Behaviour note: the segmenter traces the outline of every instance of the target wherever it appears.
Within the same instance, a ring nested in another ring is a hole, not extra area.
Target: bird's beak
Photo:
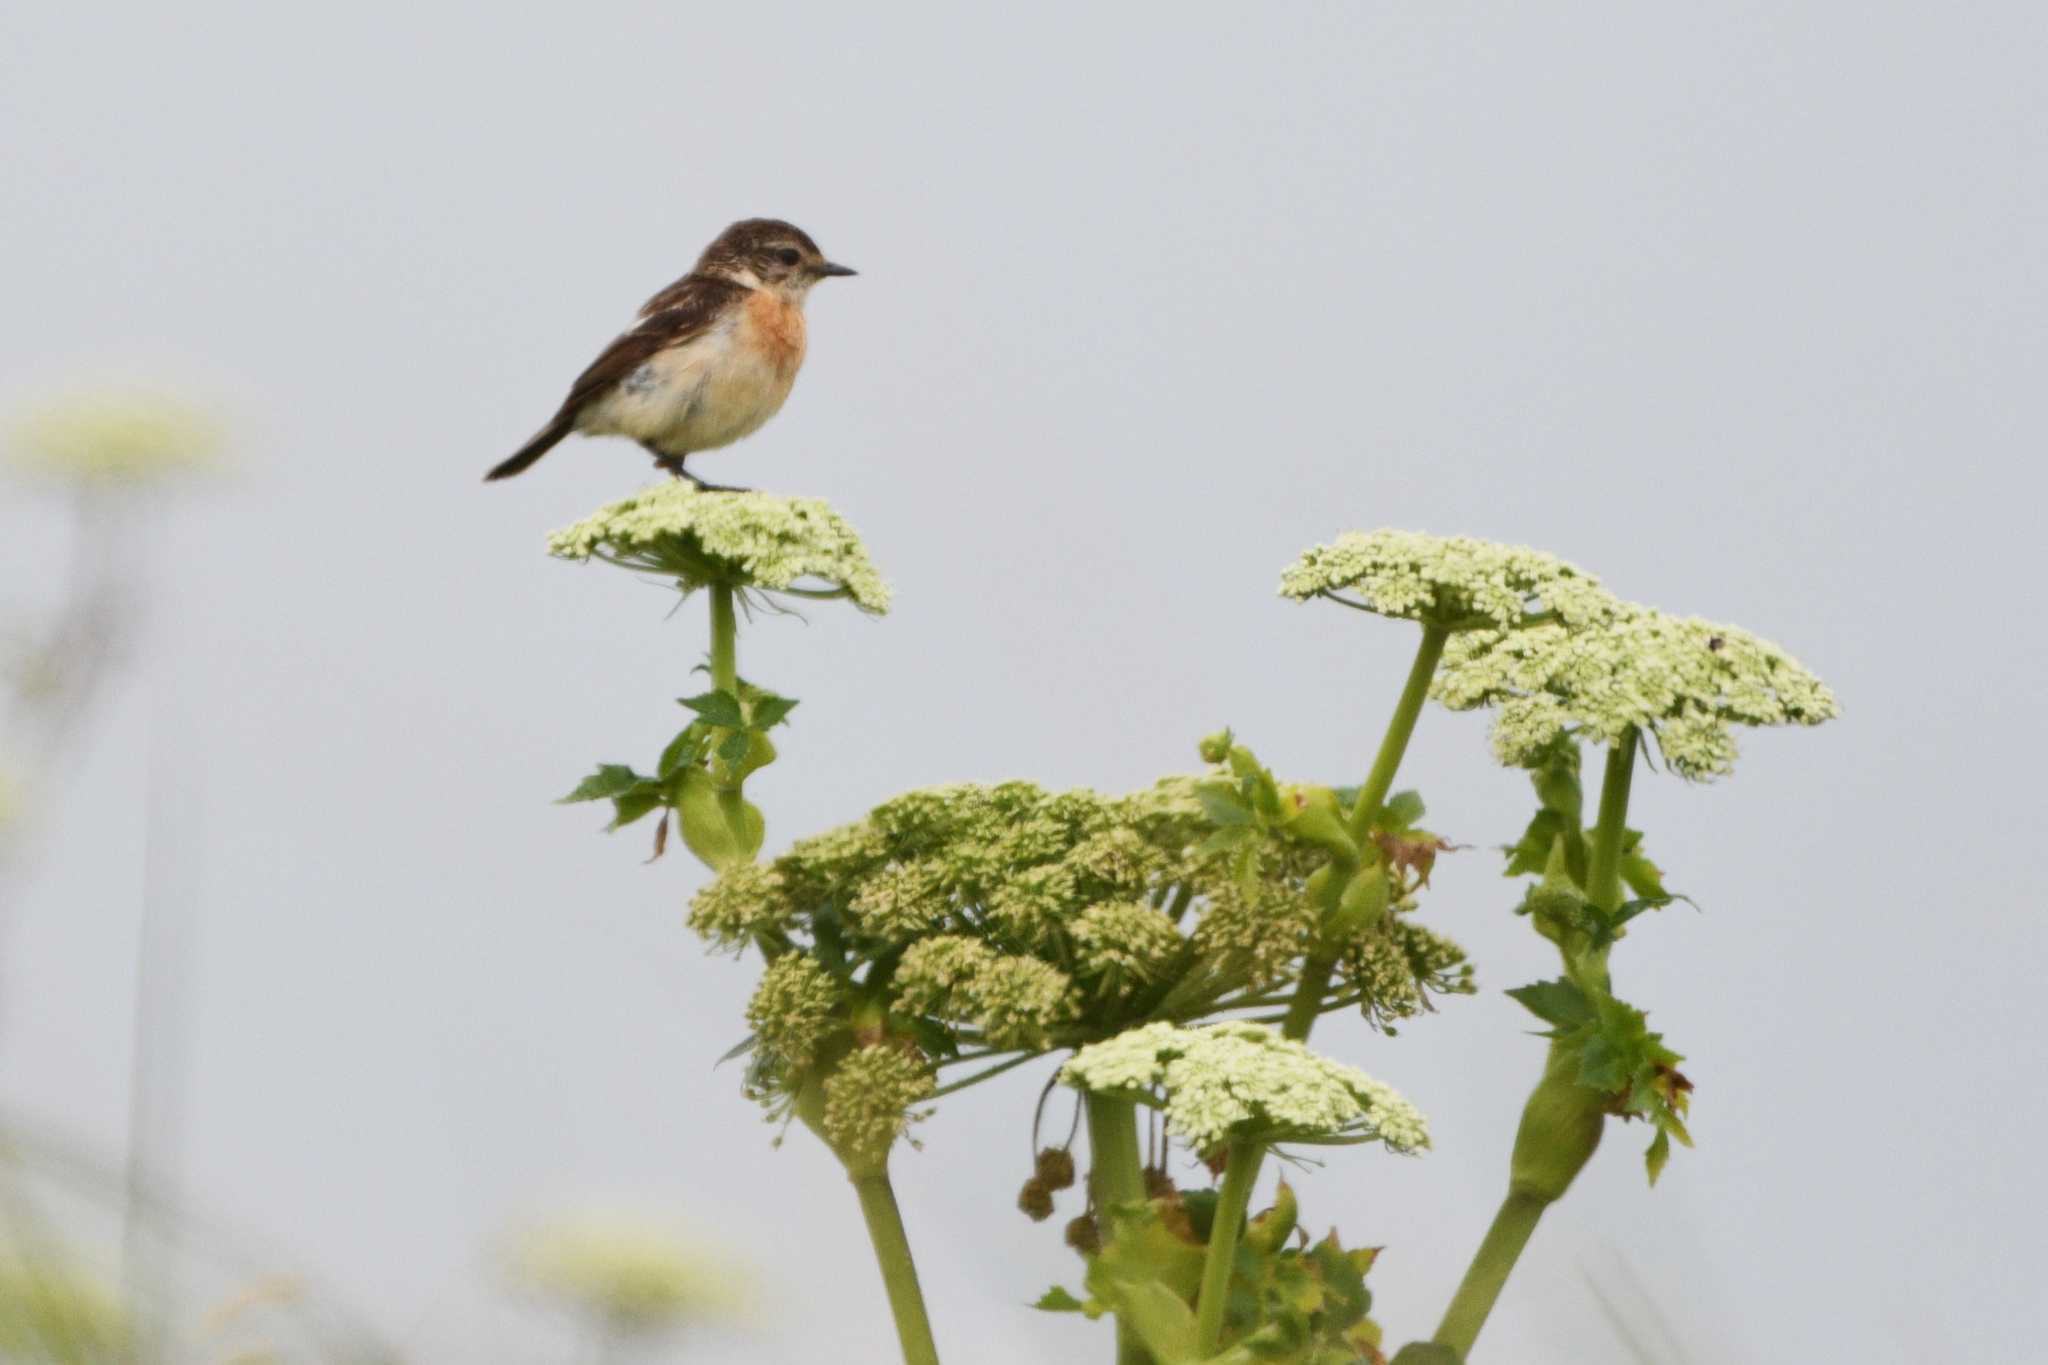
[[[821,277],[852,276],[857,275],[857,271],[850,267],[827,261],[816,267],[816,271]]]

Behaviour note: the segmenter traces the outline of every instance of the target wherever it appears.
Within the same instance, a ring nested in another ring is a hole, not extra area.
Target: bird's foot
[[[686,456],[674,456],[657,453],[653,454],[655,466],[680,481],[686,481],[693,484],[699,492],[744,492],[753,491],[742,487],[710,483],[687,470],[684,463]]]

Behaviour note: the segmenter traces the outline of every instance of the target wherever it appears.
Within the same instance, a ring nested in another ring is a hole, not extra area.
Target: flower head
[[[886,612],[891,595],[852,528],[823,501],[751,492],[708,493],[677,479],[654,485],[550,536],[549,553],[568,560],[597,560],[673,578],[685,593],[716,583],[817,597],[846,597],[874,615]]]
[[[745,1013],[755,1035],[757,1054],[784,1074],[800,1073],[812,1065],[824,1040],[831,1033],[845,996],[841,988],[815,960],[803,954],[783,954],[766,968]]]
[[[1733,725],[1819,724],[1838,715],[1838,702],[1826,685],[1777,646],[1737,627],[1666,614],[1625,602],[1611,619],[1579,629],[1550,624],[1513,632],[1485,631],[1452,639],[1431,693],[1450,709],[1498,708],[1492,741],[1497,759],[1510,766],[1532,766],[1558,742],[1577,737],[1614,745],[1631,726],[1653,737],[1674,772],[1701,780],[1731,772],[1736,754]]]
[[[110,391],[75,395],[51,404],[29,415],[18,428],[19,464],[36,471],[94,484],[134,483],[211,468],[219,459],[220,435],[217,424],[197,408],[159,393]]]
[[[824,1084],[825,1104],[821,1125],[825,1137],[852,1171],[871,1169],[884,1165],[891,1146],[928,1113],[914,1108],[935,1089],[931,1071],[915,1056],[895,1046],[883,1045],[860,1049],[845,1057]]]
[[[1155,1091],[1162,1095],[1167,1127],[1196,1151],[1203,1154],[1232,1141],[1299,1142],[1351,1137],[1375,1138],[1396,1151],[1415,1151],[1429,1146],[1426,1119],[1396,1091],[1361,1071],[1322,1057],[1264,1024],[1231,1021],[1190,1028],[1164,1023],[1150,1024],[1078,1050],[1062,1071],[1060,1079],[1077,1088],[1100,1091]]]
[[[634,1221],[596,1216],[582,1216],[549,1222],[529,1231],[521,1240],[513,1256],[513,1274],[530,1288],[601,1318],[612,1328],[649,1332],[687,1320],[730,1316],[744,1298],[743,1286],[720,1251],[696,1248],[661,1229]]]
[[[1568,623],[1599,619],[1614,601],[1593,576],[1551,555],[1525,547],[1474,539],[1383,529],[1365,533],[1349,532],[1305,552],[1282,576],[1281,594],[1296,600],[1328,597],[1384,615],[1455,629],[1490,625],[1504,630],[1516,626],[1530,613],[1549,613]]]

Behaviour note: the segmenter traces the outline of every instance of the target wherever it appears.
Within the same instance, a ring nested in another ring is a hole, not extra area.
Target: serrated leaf
[[[1669,1134],[1660,1128],[1651,1143],[1645,1154],[1646,1165],[1649,1185],[1654,1186],[1669,1160],[1670,1152]]]
[[[731,731],[720,743],[717,750],[719,758],[727,764],[737,766],[744,762],[751,745],[751,738],[748,732],[744,729]]]
[[[1253,819],[1250,809],[1231,789],[1220,784],[1206,783],[1196,787],[1195,795],[1211,823],[1223,828],[1249,825]]]
[[[754,729],[765,730],[784,722],[789,714],[799,703],[794,699],[763,693],[752,700],[751,707],[752,714],[751,723]]]
[[[1594,1017],[1593,1007],[1579,987],[1567,979],[1561,978],[1507,990],[1507,994],[1539,1018],[1562,1033],[1592,1021]]]
[[[612,798],[629,790],[644,779],[629,766],[618,764],[603,764],[592,774],[581,781],[573,791],[559,800],[557,804],[565,804]]]
[[[665,808],[666,804],[663,790],[655,784],[648,782],[614,798],[615,815],[608,829],[616,830],[635,823],[657,808]]]
[[[1413,790],[1404,790],[1391,796],[1373,820],[1374,827],[1391,831],[1407,830],[1422,818],[1425,812],[1425,805],[1419,793]]]
[[[692,697],[678,699],[680,704],[698,713],[709,724],[723,728],[743,728],[746,723],[745,713],[739,697],[731,692],[719,690]]]
[[[665,781],[672,777],[684,764],[696,760],[704,734],[704,727],[694,722],[677,734],[664,749],[658,762],[657,776]]]

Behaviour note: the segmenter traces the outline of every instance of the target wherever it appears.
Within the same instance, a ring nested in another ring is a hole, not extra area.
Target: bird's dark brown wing
[[[558,414],[571,420],[591,401],[609,392],[656,353],[701,336],[716,324],[729,305],[748,293],[745,287],[720,278],[694,275],[684,277],[659,293],[643,308],[640,322],[614,340],[576,379]]]
[[[715,276],[689,275],[665,288],[646,304],[636,325],[618,337],[579,375],[552,420],[521,449],[486,475],[489,480],[509,477],[529,467],[574,429],[578,416],[588,404],[610,392],[659,352],[685,343],[711,330],[730,307],[748,292],[745,287]]]

